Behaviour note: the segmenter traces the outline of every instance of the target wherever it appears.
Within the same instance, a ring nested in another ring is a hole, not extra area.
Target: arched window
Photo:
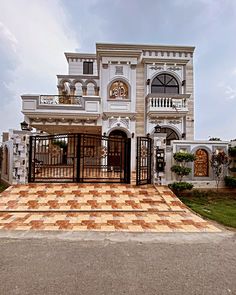
[[[151,93],[166,93],[175,94],[179,94],[179,85],[176,79],[172,75],[168,74],[161,74],[159,75],[153,79],[151,86]]]
[[[82,83],[80,82],[76,82],[75,87],[75,95],[82,96],[83,94],[82,87]]]
[[[127,99],[128,97],[128,88],[127,84],[122,81],[117,81],[113,82],[109,90],[109,98],[114,99]]]
[[[90,83],[87,84],[87,95],[90,96],[94,96],[95,95],[94,84],[90,82]]]
[[[196,159],[194,162],[194,176],[197,177],[208,177],[209,175],[209,163],[208,154],[206,150],[202,149],[198,149],[195,154],[196,158]]]
[[[166,127],[161,127],[160,133],[164,133],[168,134],[166,136],[166,145],[169,145],[167,146],[171,145],[171,141],[174,140],[179,140],[179,136],[178,135],[173,129]]]

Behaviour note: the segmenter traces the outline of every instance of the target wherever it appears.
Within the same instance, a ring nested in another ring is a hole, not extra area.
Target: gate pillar
[[[165,184],[165,176],[166,152],[166,133],[154,133],[154,159],[153,157],[154,166],[153,164],[154,170],[154,183],[158,185],[162,185]],[[158,161],[161,161],[162,159],[164,167],[160,167],[161,169],[158,168]],[[160,158],[163,157],[163,159]]]

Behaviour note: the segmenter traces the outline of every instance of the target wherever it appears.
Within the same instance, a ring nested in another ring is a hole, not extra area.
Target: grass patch
[[[184,203],[193,210],[198,213],[208,218],[216,221],[224,225],[236,228],[236,192],[229,193],[209,191],[198,191],[196,190],[191,192],[183,194],[179,197],[183,203]]]

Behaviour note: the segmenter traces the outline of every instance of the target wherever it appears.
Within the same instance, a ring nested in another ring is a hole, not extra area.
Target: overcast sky
[[[151,44],[184,45],[197,46],[194,57],[195,73],[195,139],[207,139],[211,137],[219,137],[227,140],[236,138],[236,0],[90,0],[0,0],[0,97],[1,101],[0,116],[1,123],[0,131],[7,130],[11,128],[19,128],[19,124],[23,119],[21,112],[21,94],[31,93],[44,94],[57,94],[56,74],[67,74],[67,64],[64,55],[64,51],[95,52],[95,42],[140,43]]]

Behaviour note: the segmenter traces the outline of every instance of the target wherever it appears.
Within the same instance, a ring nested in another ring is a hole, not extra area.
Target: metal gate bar
[[[137,137],[137,146],[136,167],[136,185],[140,185],[149,184],[152,182],[152,172],[151,174],[152,168],[152,139],[148,137]]]
[[[110,137],[88,134],[67,134],[65,135],[31,136],[30,140],[29,161],[29,182],[100,182],[123,183],[130,183],[130,139],[126,139],[118,137]]]

